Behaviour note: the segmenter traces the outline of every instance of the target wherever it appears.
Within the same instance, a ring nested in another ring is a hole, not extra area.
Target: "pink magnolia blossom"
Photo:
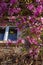
[[[40,2],[40,0],[36,0],[36,2]]]
[[[28,4],[27,7],[27,9],[32,10],[34,9],[34,5],[32,4]]]
[[[21,10],[21,8],[9,8],[8,13],[8,15],[13,16],[14,14],[18,14]]]
[[[17,41],[12,41],[13,44],[17,44]]]
[[[14,4],[18,2],[18,0],[10,0],[10,4]]]
[[[38,16],[42,13],[43,9],[43,6],[42,5],[38,5],[35,9],[34,7],[33,14],[33,15]]]
[[[12,42],[9,38],[8,43],[9,44],[13,43]]]
[[[43,17],[41,17],[41,22],[43,25]]]
[[[38,43],[36,39],[31,37],[27,36],[27,40],[31,43],[29,44],[36,44],[37,46]]]
[[[25,42],[24,38],[23,40],[22,38],[21,43],[24,44]]]
[[[42,2],[43,2],[43,0],[36,0],[36,2],[39,2],[37,3]]]
[[[37,8],[37,12],[38,10],[39,14],[42,12],[43,6],[42,5],[38,5]]]

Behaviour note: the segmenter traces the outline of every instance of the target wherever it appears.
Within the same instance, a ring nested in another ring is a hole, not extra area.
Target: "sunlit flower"
[[[36,2],[40,2],[40,0],[36,0]]]
[[[43,17],[41,17],[41,22],[43,25]]]
[[[21,43],[23,43],[24,45],[25,41],[24,38],[23,40],[22,38]]]

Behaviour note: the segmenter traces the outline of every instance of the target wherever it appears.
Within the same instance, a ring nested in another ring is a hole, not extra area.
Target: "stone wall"
[[[24,46],[18,46],[19,47],[15,46],[15,47],[7,47],[7,48],[6,47],[2,47],[2,46],[0,47],[0,65],[43,65],[43,56],[42,56],[43,54],[40,56],[35,60],[30,57],[29,53],[28,53],[28,50],[26,51],[26,48]],[[42,57],[41,56],[42,56]]]

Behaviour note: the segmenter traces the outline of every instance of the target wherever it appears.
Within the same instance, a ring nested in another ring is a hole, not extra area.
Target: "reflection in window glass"
[[[14,27],[10,27],[9,32],[8,39],[12,40],[14,40],[12,41],[17,40],[17,31]]]

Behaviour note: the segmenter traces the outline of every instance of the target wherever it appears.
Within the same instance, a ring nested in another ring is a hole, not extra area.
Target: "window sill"
[[[6,46],[8,41],[0,41],[0,46]],[[12,46],[17,44],[15,44],[16,42],[16,41],[14,41],[10,43],[8,45]],[[15,42],[15,43],[14,43],[14,42]]]

